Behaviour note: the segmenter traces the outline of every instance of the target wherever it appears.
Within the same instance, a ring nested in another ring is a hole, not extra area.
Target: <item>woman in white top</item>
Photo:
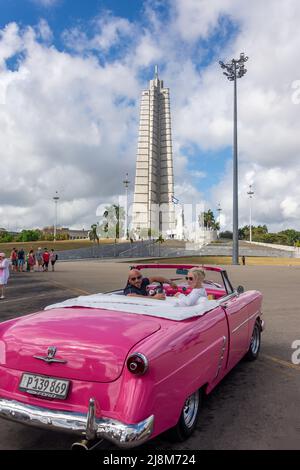
[[[175,306],[191,306],[196,305],[200,297],[208,298],[206,292],[202,284],[205,278],[205,273],[203,269],[197,267],[190,269],[186,278],[189,286],[193,290],[187,295],[180,293],[175,294],[176,302]]]
[[[4,287],[7,283],[9,276],[9,266],[10,262],[9,261],[6,257],[5,253],[0,253],[0,300],[4,299]]]

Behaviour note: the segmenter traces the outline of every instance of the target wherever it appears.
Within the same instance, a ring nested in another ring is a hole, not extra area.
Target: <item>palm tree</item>
[[[164,239],[161,233],[159,236],[155,241],[155,243],[160,243],[160,244],[164,243],[165,240]]]
[[[211,209],[207,209],[209,210],[206,212],[205,212],[199,216],[199,222],[201,225],[201,220],[203,217],[203,223],[205,228],[210,229],[217,230],[217,228],[215,228],[218,223],[215,220],[214,214],[213,213]]]
[[[122,213],[122,208],[118,205],[114,204],[113,207],[115,211],[116,221],[116,239],[119,239],[120,237],[120,220]]]
[[[105,210],[105,213],[104,211],[103,216],[106,220],[106,222],[104,223],[102,228],[106,235],[106,238],[108,238],[108,228],[109,230],[108,217],[109,213],[108,210]]]
[[[96,240],[98,245],[99,243],[99,237],[97,233],[97,224],[92,224],[91,227],[91,231],[89,232],[89,236],[90,240],[94,242],[95,244]]]
[[[212,227],[213,230],[219,231],[220,229],[220,223],[218,222],[213,222]]]

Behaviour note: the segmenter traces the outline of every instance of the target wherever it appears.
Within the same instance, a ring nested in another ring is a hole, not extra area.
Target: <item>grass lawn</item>
[[[195,264],[218,265],[232,265],[232,258],[228,256],[187,256],[189,257],[168,258],[146,259],[138,259],[134,261],[137,264],[142,264],[145,262],[161,264]],[[246,265],[252,266],[256,266],[260,265],[265,266],[271,265],[286,266],[300,266],[300,258],[292,258],[270,257],[252,257],[246,256]],[[241,257],[240,259],[240,265],[242,265]]]
[[[9,256],[13,248],[20,249],[22,246],[25,252],[29,252],[32,248],[35,252],[40,246],[43,250],[46,246],[50,250],[52,248],[57,251],[62,251],[83,248],[93,246],[93,242],[89,240],[66,240],[64,241],[55,241],[57,242],[49,241],[21,242],[0,243],[0,251],[5,252],[6,256]],[[101,244],[114,243],[114,239],[101,239],[100,242]]]

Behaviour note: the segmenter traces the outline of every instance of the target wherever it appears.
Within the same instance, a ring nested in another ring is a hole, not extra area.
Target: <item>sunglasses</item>
[[[137,280],[139,280],[143,277],[141,276],[136,276],[138,277],[134,277],[130,278],[130,281],[134,281],[133,282]]]
[[[188,281],[192,281],[195,279],[193,277],[187,276],[184,278]]]

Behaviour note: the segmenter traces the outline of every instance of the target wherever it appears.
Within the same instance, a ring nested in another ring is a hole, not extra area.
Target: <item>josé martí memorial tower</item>
[[[156,236],[160,233],[164,236],[171,236],[175,228],[175,218],[173,200],[174,188],[171,124],[170,95],[169,89],[164,87],[163,81],[158,78],[158,69],[156,65],[154,79],[150,80],[149,89],[142,91],[140,111],[140,118],[135,182],[134,199],[132,217],[132,228],[137,237],[151,235]]]

